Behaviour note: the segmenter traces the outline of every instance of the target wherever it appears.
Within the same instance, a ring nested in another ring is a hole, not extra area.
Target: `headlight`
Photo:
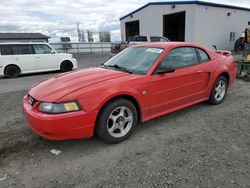
[[[78,111],[80,110],[80,108],[77,102],[75,101],[69,101],[71,102],[57,103],[51,103],[43,102],[39,105],[38,109],[40,112],[56,114],[59,113],[64,113]]]

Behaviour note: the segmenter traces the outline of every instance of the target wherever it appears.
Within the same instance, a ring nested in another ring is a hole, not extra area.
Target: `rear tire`
[[[250,82],[250,75],[247,74],[243,76],[243,80],[246,82]]]
[[[73,67],[73,66],[72,62],[68,61],[64,61],[61,63],[60,70],[63,72],[72,71]]]
[[[17,78],[20,74],[21,72],[19,67],[15,65],[10,65],[6,67],[4,71],[4,75],[8,78]]]
[[[227,79],[223,76],[219,76],[221,77],[218,77],[214,84],[211,92],[210,97],[208,101],[211,104],[216,105],[221,104],[224,100],[225,96],[226,98],[228,83]]]
[[[121,142],[127,139],[132,133],[138,121],[138,113],[136,108],[132,102],[128,100],[121,98],[119,98],[109,103],[103,108],[98,116],[95,129],[98,138],[99,138],[103,141],[110,144],[116,144]]]

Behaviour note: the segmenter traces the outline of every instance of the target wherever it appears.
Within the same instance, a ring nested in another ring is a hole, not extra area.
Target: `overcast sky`
[[[77,20],[80,24],[80,28],[85,31],[88,29],[94,31],[106,31],[111,32],[112,40],[114,41],[120,39],[120,25],[119,18],[149,2],[156,1],[156,0],[102,0],[43,0],[39,1],[35,0],[0,0],[0,32],[39,32],[52,37],[52,40],[59,40],[59,37],[64,36],[70,36],[73,40],[77,36],[76,24]],[[250,0],[221,0],[220,3],[229,4],[250,8]],[[219,3],[217,0],[206,0],[206,1]],[[164,0],[157,0],[160,1]]]

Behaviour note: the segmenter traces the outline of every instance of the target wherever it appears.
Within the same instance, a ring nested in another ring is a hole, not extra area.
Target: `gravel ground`
[[[250,84],[238,79],[229,90],[228,95],[223,104],[215,106],[202,103],[139,125],[132,136],[125,142],[115,145],[107,145],[94,138],[86,140],[56,141],[50,141],[42,139],[31,132],[23,118],[21,110],[22,98],[30,86],[40,80],[53,76],[58,73],[28,75],[15,79],[0,79],[0,99],[1,103],[0,114],[0,187],[131,187],[223,187],[227,188],[234,187],[250,187]],[[108,54],[96,54],[79,57],[79,67],[97,66],[108,58]],[[51,148],[63,151],[58,156],[50,153]]]

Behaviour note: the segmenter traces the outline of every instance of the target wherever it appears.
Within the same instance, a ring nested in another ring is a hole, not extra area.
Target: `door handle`
[[[40,59],[42,57],[37,57],[35,58]]]
[[[15,60],[19,60],[19,58],[15,58]]]

